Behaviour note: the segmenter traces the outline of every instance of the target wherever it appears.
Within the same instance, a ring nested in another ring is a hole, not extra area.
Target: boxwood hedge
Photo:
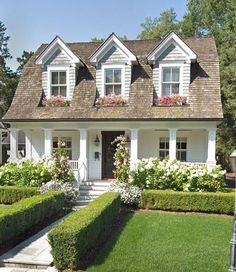
[[[211,193],[201,192],[180,192],[164,190],[144,190],[142,193],[140,207],[146,209],[161,210],[182,211],[205,212],[212,213],[233,214],[234,208],[234,192],[224,192]]]
[[[120,194],[113,192],[107,192],[93,201],[88,206],[73,213],[55,227],[48,235],[52,250],[55,267],[60,270],[67,269],[78,269],[79,266],[82,259],[90,249],[94,248],[101,240],[105,240],[111,228],[111,225],[118,213],[120,208]]]
[[[64,205],[64,193],[46,193],[46,194],[34,196],[29,198],[23,199],[16,203],[5,207],[1,207],[0,212],[0,245],[1,245],[12,239],[14,239],[23,234],[29,230],[36,225],[42,223],[45,219],[49,218],[54,215],[55,215],[61,211]]]
[[[0,186],[0,204],[12,204],[24,198],[26,198],[39,194],[38,188],[19,187],[13,186]]]

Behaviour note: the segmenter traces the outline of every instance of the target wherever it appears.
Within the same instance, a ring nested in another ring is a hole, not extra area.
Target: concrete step
[[[92,200],[93,199],[88,199],[86,200],[79,200],[74,202],[74,206],[79,206],[79,207],[88,205]]]
[[[80,195],[78,199],[78,201],[81,200],[92,200],[98,197],[95,195]]]
[[[80,196],[98,196],[102,195],[105,191],[101,190],[80,190]]]
[[[106,191],[108,189],[109,185],[103,186],[105,185],[96,184],[94,185],[82,185],[79,187],[81,191],[82,190],[97,190]]]
[[[84,186],[82,185],[89,186],[93,185],[104,186],[109,186],[111,182],[112,181],[106,181],[94,180],[90,180],[92,181],[81,182],[83,183],[79,186]]]

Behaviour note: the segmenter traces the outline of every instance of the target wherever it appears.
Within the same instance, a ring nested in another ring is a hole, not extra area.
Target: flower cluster
[[[50,107],[61,107],[70,106],[70,100],[62,96],[50,96],[52,97],[43,99],[42,104],[43,106]]]
[[[186,105],[188,102],[188,100],[186,96],[173,95],[171,96],[165,96],[157,98],[154,99],[154,105],[157,106],[167,106],[182,105]]]
[[[206,165],[198,165],[183,163],[179,161],[166,159],[161,161],[156,158],[150,158],[141,160],[136,171],[133,171],[130,175],[130,183],[135,185],[142,189],[171,189],[179,191],[196,191],[200,192],[207,191],[211,192],[224,190],[225,186],[225,181],[224,179],[225,171],[222,170],[220,166],[211,167]]]
[[[129,177],[130,161],[129,156],[129,152],[126,146],[127,144],[125,136],[121,135],[116,138],[112,144],[116,144],[116,151],[114,157],[115,161],[114,164],[115,165],[114,176],[119,182],[127,182]]]
[[[123,204],[131,206],[137,206],[140,200],[141,194],[141,189],[140,191],[139,187],[135,186],[125,183],[119,183],[115,182],[110,184],[108,190],[111,191],[115,192],[119,192],[121,196],[121,200]]]
[[[123,106],[127,104],[128,103],[126,99],[125,99],[120,95],[116,95],[112,94],[114,95],[105,96],[97,98],[95,102],[95,106],[106,106],[110,107],[117,106]]]
[[[52,180],[46,183],[43,183],[39,190],[41,194],[45,193],[49,191],[56,191],[63,192],[65,196],[65,199],[68,205],[70,205],[78,198],[79,194],[79,188],[77,188],[72,184],[68,182],[64,183],[63,183],[59,181]]]

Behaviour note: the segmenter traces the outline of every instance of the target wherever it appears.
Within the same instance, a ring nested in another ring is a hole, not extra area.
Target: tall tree
[[[177,21],[177,15],[173,8],[170,9],[162,12],[159,17],[155,17],[153,20],[151,17],[146,17],[144,23],[141,23],[141,26],[143,29],[141,33],[138,36],[139,39],[157,39],[161,38],[166,35],[172,31],[176,32],[178,35],[181,31],[181,26],[180,22]]]
[[[28,52],[24,50],[21,57],[17,57],[17,62],[18,60],[19,65],[16,71],[18,75],[19,74],[20,75],[24,66],[28,61],[30,58],[30,57],[35,53],[31,51],[29,52]]]
[[[12,72],[6,65],[6,60],[10,58],[11,58],[11,54],[10,54],[8,46],[9,36],[6,35],[6,28],[4,24],[0,21],[0,117],[7,110],[11,102],[18,82],[18,78],[16,74],[17,73]]]

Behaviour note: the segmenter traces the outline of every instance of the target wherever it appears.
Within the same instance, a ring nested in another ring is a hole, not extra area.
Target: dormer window
[[[67,97],[67,75],[66,71],[51,71],[51,89],[50,87],[51,91],[51,95],[54,96],[60,96]]]
[[[104,70],[105,74],[104,91],[106,96],[113,95],[111,94],[117,95],[121,95],[122,84],[122,80],[121,76],[122,72],[122,69],[118,68],[107,68],[105,69]]]
[[[163,67],[162,70],[162,96],[178,95],[180,91],[180,67]]]

